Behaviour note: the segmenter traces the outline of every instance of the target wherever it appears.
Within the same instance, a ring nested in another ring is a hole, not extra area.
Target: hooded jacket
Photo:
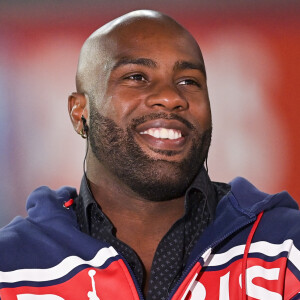
[[[296,203],[287,192],[269,195],[258,190],[244,178],[236,178],[230,183],[231,191],[221,199],[217,207],[214,221],[206,229],[197,242],[190,256],[181,278],[169,294],[169,300],[203,300],[262,299],[260,300],[300,299],[300,214]],[[28,218],[18,217],[0,231],[0,300],[17,300],[85,300],[124,300],[143,299],[140,289],[129,266],[122,256],[110,245],[95,239],[80,231],[76,219],[75,212],[68,205],[77,195],[75,189],[66,186],[54,192],[46,187],[40,187],[29,196],[27,203]]]

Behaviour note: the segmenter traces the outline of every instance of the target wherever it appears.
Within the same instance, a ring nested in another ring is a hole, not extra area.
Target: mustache
[[[148,115],[142,116],[138,118],[134,118],[131,122],[130,127],[134,129],[135,128],[139,125],[142,124],[147,121],[158,119],[175,120],[179,121],[185,125],[188,128],[192,130],[195,130],[195,126],[191,123],[182,117],[176,114],[172,113],[168,114],[164,112],[159,112],[161,113],[152,113]]]

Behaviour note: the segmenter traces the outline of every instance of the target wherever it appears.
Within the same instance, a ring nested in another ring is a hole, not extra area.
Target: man
[[[205,68],[201,52],[195,40],[184,28],[169,17],[153,11],[136,11],[123,16],[103,26],[88,38],[81,51],[76,79],[77,91],[69,97],[68,107],[74,130],[87,139],[86,169],[78,196],[73,188],[64,187],[57,191],[42,187],[32,193],[27,201],[28,215],[27,219],[17,218],[0,232],[0,294],[2,299],[189,299],[299,299],[300,285],[300,217],[297,205],[287,193],[268,195],[259,191],[243,178],[234,179],[229,185],[211,182],[204,167],[210,143],[212,127]]]

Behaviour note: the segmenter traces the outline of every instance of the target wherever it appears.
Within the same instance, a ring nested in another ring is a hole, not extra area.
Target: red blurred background
[[[294,1],[208,1],[178,0],[156,1],[91,1],[1,1],[0,6],[0,121],[0,161],[1,165],[0,178],[0,227],[17,214],[25,215],[25,201],[29,193],[41,184],[56,188],[65,185],[79,186],[82,174],[82,164],[85,147],[84,141],[73,131],[67,112],[67,97],[75,88],[75,76],[77,60],[82,43],[95,30],[108,21],[132,10],[144,8],[158,10],[170,15],[189,30],[199,42],[206,63],[214,126],[212,146],[208,165],[211,178],[217,181],[229,181],[236,176],[245,176],[259,188],[272,194],[286,189],[300,204],[300,191],[298,182],[300,162],[299,154],[300,146],[299,131],[300,125],[298,96],[300,91],[299,76],[300,28],[299,5]]]

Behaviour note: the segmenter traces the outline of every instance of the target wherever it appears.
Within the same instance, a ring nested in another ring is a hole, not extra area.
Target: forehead
[[[170,59],[183,60],[190,60],[203,62],[202,55],[197,43],[191,35],[184,29],[174,22],[151,20],[141,19],[143,20],[137,20],[128,24],[124,24],[117,26],[102,39],[106,54],[106,58],[110,58],[113,60],[117,60],[123,57],[149,57],[157,60],[162,59],[166,61]]]

